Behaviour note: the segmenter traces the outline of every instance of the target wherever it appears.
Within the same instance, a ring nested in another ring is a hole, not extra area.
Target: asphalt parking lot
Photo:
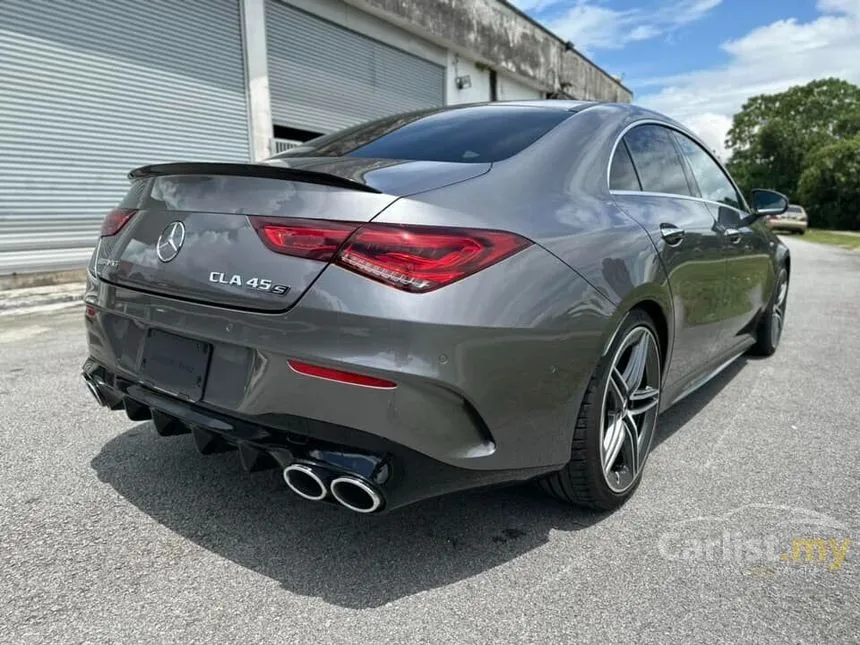
[[[860,636],[860,428],[860,254],[789,239],[793,262],[787,326],[779,352],[768,360],[741,359],[711,383],[662,416],[660,433],[639,491],[627,505],[612,515],[595,515],[561,506],[527,487],[459,494],[375,518],[293,498],[275,470],[247,476],[234,455],[198,456],[189,437],[158,438],[150,426],[95,407],[78,375],[85,349],[81,309],[0,318],[0,642],[401,643],[615,643],[848,643]]]

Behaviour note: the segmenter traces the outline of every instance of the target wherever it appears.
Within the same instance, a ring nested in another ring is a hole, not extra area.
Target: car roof
[[[534,100],[511,100],[472,104],[475,105],[499,105],[521,107],[534,107],[554,109],[575,112],[599,103],[595,101],[581,101],[565,99],[536,99]]]
[[[593,106],[601,106],[614,109],[620,114],[625,114],[628,118],[649,119],[669,124],[686,132],[690,132],[687,127],[664,114],[630,103],[613,103],[609,102],[563,99],[537,99],[533,100],[513,100],[449,105],[441,109],[447,110],[467,107],[490,106],[507,106],[529,108],[541,108],[572,112],[578,112]]]

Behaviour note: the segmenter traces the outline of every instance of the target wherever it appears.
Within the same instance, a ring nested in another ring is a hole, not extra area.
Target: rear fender
[[[608,352],[623,321],[632,309],[643,309],[654,321],[660,339],[661,349],[661,367],[664,374],[671,360],[675,333],[673,307],[668,282],[659,283],[655,282],[640,284],[628,292],[623,300],[618,306],[608,322],[602,343],[602,349],[601,356],[605,356]]]

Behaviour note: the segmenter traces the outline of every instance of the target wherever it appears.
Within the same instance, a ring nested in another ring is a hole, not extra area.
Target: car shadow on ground
[[[235,453],[203,457],[194,450],[190,436],[159,438],[149,423],[139,424],[108,442],[91,463],[99,478],[160,524],[220,556],[279,582],[286,590],[349,608],[376,607],[413,594],[465,580],[547,544],[551,531],[574,531],[589,527],[607,516],[565,506],[548,498],[529,485],[448,495],[378,516],[361,516],[324,503],[304,502],[288,492],[277,470],[248,475],[242,471]],[[743,366],[735,365],[662,416],[655,447],[684,426]]]

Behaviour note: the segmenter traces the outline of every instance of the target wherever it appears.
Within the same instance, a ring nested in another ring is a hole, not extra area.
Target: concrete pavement
[[[234,454],[204,457],[196,453],[189,437],[158,438],[150,426],[95,407],[78,375],[86,351],[81,310],[0,317],[0,643],[132,642],[137,643],[552,643],[595,642],[670,643],[856,643],[860,628],[860,416],[860,255],[791,238],[793,266],[787,326],[779,352],[767,360],[741,359],[713,382],[662,416],[660,434],[638,492],[626,506],[611,515],[589,514],[556,503],[525,487],[448,496],[380,517],[363,517],[291,497],[275,471],[245,475]]]

